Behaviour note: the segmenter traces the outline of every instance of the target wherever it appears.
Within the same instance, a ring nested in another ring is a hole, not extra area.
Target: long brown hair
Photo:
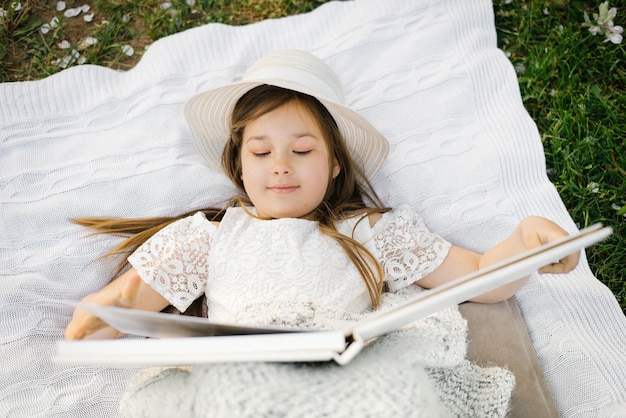
[[[359,222],[367,219],[369,214],[386,212],[390,209],[384,206],[363,174],[361,168],[354,164],[335,121],[325,106],[312,96],[273,86],[262,85],[252,89],[240,98],[232,112],[231,121],[231,134],[222,154],[222,164],[226,173],[234,184],[245,194],[243,183],[241,179],[241,149],[243,130],[248,123],[294,100],[309,111],[318,124],[329,151],[329,166],[331,171],[336,162],[341,168],[336,178],[329,173],[329,182],[324,199],[311,215],[319,223],[321,231],[335,240],[344,250],[359,272],[365,283],[373,307],[379,306],[383,283],[383,271],[379,262],[364,245],[353,238],[340,233],[335,226],[336,221],[360,215]],[[111,250],[107,255],[131,253],[153,235],[166,226],[199,210],[194,210],[175,217],[132,219],[88,218],[75,219],[74,222],[102,233],[130,235],[131,236]],[[220,221],[226,208],[207,208],[202,210],[210,221]],[[237,197],[231,201],[230,206],[237,205],[253,205],[246,197]],[[124,269],[127,263],[124,259],[117,268],[116,275]]]

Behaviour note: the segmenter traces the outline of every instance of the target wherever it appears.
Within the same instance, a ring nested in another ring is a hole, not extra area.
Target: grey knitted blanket
[[[368,346],[347,366],[339,366],[333,363],[222,363],[183,368],[150,368],[140,371],[130,382],[120,402],[120,414],[125,417],[166,417],[173,416],[196,417],[377,417],[389,416],[406,417],[502,417],[506,415],[515,378],[509,371],[497,367],[481,368],[465,359],[466,349],[467,324],[455,306],[380,338]],[[402,296],[393,294],[385,299],[387,307],[394,305]]]

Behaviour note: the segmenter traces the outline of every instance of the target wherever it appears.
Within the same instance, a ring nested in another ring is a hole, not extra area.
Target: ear
[[[332,172],[332,177],[333,179],[337,177],[339,174],[341,170],[341,168],[338,162],[335,159],[335,161]]]

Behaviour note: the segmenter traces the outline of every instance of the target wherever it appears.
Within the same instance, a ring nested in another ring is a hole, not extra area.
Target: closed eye
[[[305,155],[311,152],[311,150],[294,150],[293,153],[299,155]]]

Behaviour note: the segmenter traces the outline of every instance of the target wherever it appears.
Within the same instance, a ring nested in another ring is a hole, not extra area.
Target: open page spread
[[[303,332],[303,330],[274,327],[261,327],[241,326],[233,324],[226,324],[211,322],[205,318],[153,312],[117,307],[88,304],[80,304],[79,306],[94,315],[103,319],[110,325],[127,334],[156,338],[169,338],[213,336],[262,334],[272,334],[292,332]]]

